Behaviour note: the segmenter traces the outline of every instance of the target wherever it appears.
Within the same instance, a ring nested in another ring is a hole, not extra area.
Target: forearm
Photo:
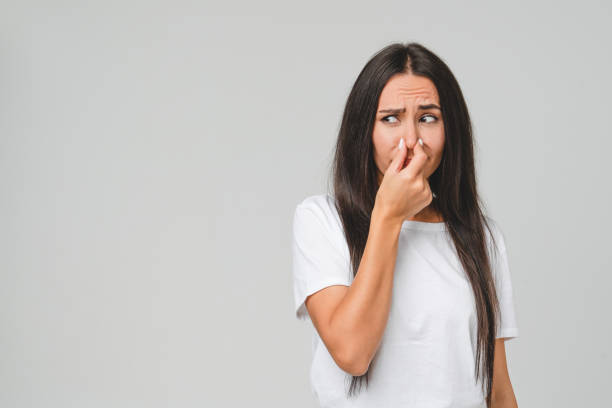
[[[493,393],[491,397],[491,408],[518,408],[517,402],[515,396],[513,392],[507,392],[503,393],[496,393],[498,394]]]
[[[347,293],[332,315],[330,324],[335,326],[335,331],[343,336],[346,340],[346,352],[358,367],[367,368],[379,345],[387,323],[391,302],[394,272],[398,246],[398,240],[401,229],[401,223],[389,219],[375,209],[372,215],[367,241],[357,274]]]

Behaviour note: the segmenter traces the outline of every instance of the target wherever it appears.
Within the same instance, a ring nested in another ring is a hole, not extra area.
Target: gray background
[[[474,122],[479,185],[490,215],[499,222],[507,236],[520,337],[506,343],[510,374],[520,406],[601,406],[610,399],[610,260],[611,88],[610,5],[603,2],[479,2],[323,3],[247,2],[222,5],[192,1],[60,1],[0,2],[0,407],[227,407],[250,406],[315,407],[309,386],[310,326],[294,318],[290,251],[291,219],[295,205],[308,195],[324,192],[334,143],[346,97],[360,69],[375,52],[393,42],[419,41],[448,62],[463,89]]]

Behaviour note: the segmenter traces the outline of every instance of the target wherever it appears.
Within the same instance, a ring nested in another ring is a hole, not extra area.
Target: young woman
[[[333,167],[333,193],[308,196],[296,206],[293,221],[293,264],[296,317],[313,323],[313,360],[311,368],[312,389],[321,407],[517,407],[506,364],[504,341],[519,336],[504,235],[494,220],[485,213],[477,191],[470,117],[458,83],[444,61],[418,43],[389,45],[373,56],[360,73],[348,97],[337,142]]]

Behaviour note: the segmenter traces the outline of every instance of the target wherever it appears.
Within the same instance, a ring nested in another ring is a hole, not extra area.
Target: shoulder
[[[506,252],[506,243],[505,234],[502,227],[498,221],[490,216],[486,215],[485,216],[488,225],[488,229],[485,225],[485,235],[488,247],[496,254],[500,253],[505,254]]]
[[[330,194],[325,193],[319,194],[308,196],[303,199],[296,205],[294,217],[314,217],[325,227],[336,231],[341,224],[340,218],[336,207],[334,198]]]
[[[331,238],[335,245],[343,247],[346,243],[341,220],[335,204],[335,200],[333,196],[326,193],[306,196],[296,205],[294,213],[294,230],[296,233],[305,232],[313,233],[315,230],[317,234],[322,233]]]
[[[325,193],[308,196],[302,199],[297,205],[297,207],[308,208],[326,212],[331,210],[332,205],[335,210],[334,199],[330,194]]]

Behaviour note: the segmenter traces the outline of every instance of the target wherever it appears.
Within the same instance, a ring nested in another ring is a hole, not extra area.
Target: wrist
[[[371,216],[371,220],[370,224],[372,228],[373,225],[380,225],[385,229],[389,228],[393,230],[393,229],[397,229],[399,231],[403,223],[403,219],[393,215],[380,206],[375,204]]]

